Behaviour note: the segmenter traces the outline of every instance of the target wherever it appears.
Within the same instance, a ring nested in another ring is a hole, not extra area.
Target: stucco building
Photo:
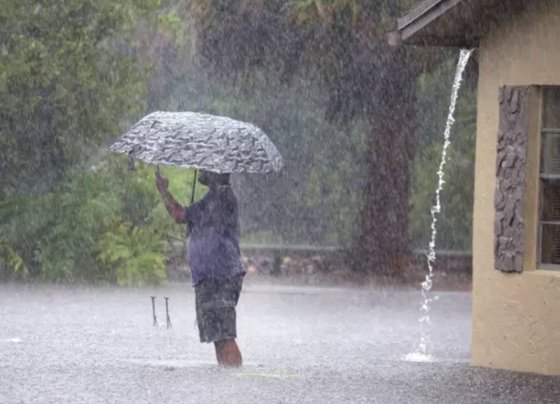
[[[479,75],[473,237],[473,309],[472,364],[483,366],[548,374],[560,375],[560,0],[425,0],[398,19],[396,29],[390,35],[390,43],[425,46],[446,46],[478,48]]]

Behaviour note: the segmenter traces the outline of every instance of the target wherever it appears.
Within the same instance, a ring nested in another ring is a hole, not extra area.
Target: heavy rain
[[[557,309],[560,297],[560,217],[554,204],[559,194],[560,129],[560,74],[545,67],[560,61],[553,39],[560,35],[560,6],[555,1],[479,0],[0,0],[0,403],[556,403],[560,401],[560,327]]]

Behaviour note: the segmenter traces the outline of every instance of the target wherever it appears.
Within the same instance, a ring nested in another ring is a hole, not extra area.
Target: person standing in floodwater
[[[218,365],[238,367],[242,365],[242,356],[236,341],[236,307],[240,294],[245,273],[240,257],[237,199],[230,185],[229,174],[219,174],[201,170],[198,181],[208,187],[208,192],[201,200],[188,207],[182,207],[168,191],[168,180],[160,175],[159,170],[156,174],[156,186],[164,201],[167,211],[176,222],[187,224],[187,259],[191,268],[192,282],[195,289],[196,316],[201,342],[214,343]]]

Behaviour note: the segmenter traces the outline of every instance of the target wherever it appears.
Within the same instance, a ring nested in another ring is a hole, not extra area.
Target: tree
[[[105,274],[99,263],[100,238],[124,227],[136,235],[135,262],[148,262],[151,267],[158,265],[159,272],[144,271],[140,277],[130,276],[130,269],[122,271],[124,282],[141,278],[156,280],[161,278],[163,256],[159,234],[162,228],[133,220],[121,214],[121,208],[127,207],[126,192],[135,194],[133,213],[144,221],[153,221],[155,195],[149,195],[130,178],[121,178],[118,184],[113,177],[123,165],[102,163],[103,150],[100,146],[106,140],[117,135],[125,121],[144,110],[143,68],[136,63],[127,40],[135,31],[135,23],[144,20],[160,1],[156,0],[134,0],[110,1],[76,0],[18,1],[0,0],[0,159],[0,268],[5,276],[20,278],[33,274],[49,280],[108,279],[119,281],[119,277]],[[114,256],[104,255],[105,261],[114,263]],[[141,186],[148,187],[146,178]],[[149,187],[154,188],[150,176]]]
[[[416,78],[424,67],[425,58],[408,48],[391,48],[386,43],[384,34],[390,20],[396,16],[402,6],[409,6],[409,2],[350,0],[324,0],[266,1],[250,0],[235,2],[215,0],[209,2],[193,1],[197,26],[197,51],[218,76],[239,77],[239,73],[273,65],[288,81],[296,76],[314,71],[319,72],[328,94],[327,119],[340,125],[346,125],[357,119],[367,122],[369,134],[366,144],[365,157],[366,165],[359,222],[360,229],[355,240],[352,255],[355,269],[362,272],[397,273],[408,264],[409,248],[409,224],[410,162],[413,156],[414,136],[414,103]]]
[[[150,10],[157,4],[157,0],[127,0],[118,2],[85,0],[50,0],[42,2],[31,0],[12,1],[0,0],[0,97],[2,104],[0,111],[0,195],[29,189],[48,190],[59,180],[65,169],[85,160],[100,143],[117,132],[124,118],[143,110],[141,73],[124,47],[116,42],[132,32],[134,18]]]

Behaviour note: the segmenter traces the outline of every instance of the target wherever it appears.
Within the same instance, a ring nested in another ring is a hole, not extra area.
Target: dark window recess
[[[542,193],[543,197],[542,204],[542,222],[551,222],[558,221],[560,225],[560,180],[541,180]]]
[[[541,263],[546,264],[560,264],[560,180],[555,180],[543,179],[541,182],[542,196],[541,237],[542,241],[541,252]]]
[[[560,130],[557,134],[551,129],[545,130],[544,129],[542,134],[541,157],[541,177],[548,175],[558,175],[560,178]]]
[[[543,87],[543,102],[540,165],[540,218],[539,222],[540,238],[540,263],[547,265],[560,265],[560,87]]]
[[[543,128],[560,128],[560,87],[544,87],[543,96],[543,118],[542,124]]]
[[[560,225],[556,224],[542,224],[542,243],[541,262],[544,264],[552,264],[556,265],[560,264]]]

